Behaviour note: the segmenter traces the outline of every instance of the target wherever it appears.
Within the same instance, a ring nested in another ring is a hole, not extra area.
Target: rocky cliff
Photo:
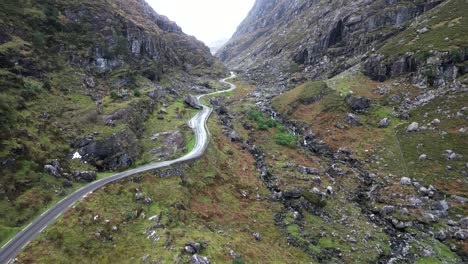
[[[183,97],[187,92],[197,93],[212,89],[216,84],[218,78],[225,75],[225,69],[204,44],[193,37],[186,35],[176,23],[157,13],[143,0],[85,0],[81,1],[63,0],[47,0],[19,1],[7,0],[0,3],[0,216],[1,241],[7,238],[9,228],[19,226],[26,222],[58,194],[65,195],[73,184],[68,180],[75,180],[80,171],[120,170],[156,159],[150,152],[150,147],[161,147],[156,140],[151,140],[151,134],[177,129],[189,135],[183,125],[189,116],[182,103]],[[178,148],[177,156],[183,150]]]
[[[413,1],[382,0],[376,1],[365,0],[355,1],[283,1],[279,0],[271,1],[258,0],[246,19],[241,24],[232,38],[217,55],[232,68],[249,72],[260,79],[265,80],[275,75],[275,80],[285,80],[296,74],[295,78],[315,79],[333,76],[363,61],[368,61],[368,73],[376,79],[383,80],[402,73],[414,71],[417,58],[428,57],[428,49],[419,47],[407,50],[414,53],[406,56],[406,65],[391,66],[402,57],[394,58],[395,50],[383,56],[379,51],[387,41],[401,37],[409,29],[413,38],[427,33],[432,34],[423,19],[415,19],[436,8],[428,17],[435,16],[443,17],[452,16],[456,20],[466,8],[466,2],[435,0]],[[454,38],[445,40],[441,39],[441,48],[448,53],[456,53],[459,59],[455,61],[445,58],[441,64],[455,64],[464,60],[466,54],[463,43]],[[452,10],[442,7],[448,3],[456,8]],[[375,67],[376,63],[385,60],[385,66]],[[466,32],[466,28],[455,26],[458,31]],[[444,34],[437,31],[435,39],[439,38]],[[462,69],[458,76],[463,75],[466,70]]]

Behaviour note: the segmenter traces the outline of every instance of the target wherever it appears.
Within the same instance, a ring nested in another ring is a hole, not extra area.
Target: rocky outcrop
[[[104,139],[93,141],[78,149],[77,151],[81,157],[81,161],[94,166],[100,170],[120,170],[128,168],[137,160],[140,151],[135,134],[130,130],[127,129]]]
[[[200,104],[198,99],[195,96],[191,95],[187,95],[184,101],[185,103],[191,107],[195,108],[196,109],[200,109],[202,108]]]
[[[293,73],[299,73],[309,79],[314,79],[327,73],[332,76],[360,62],[363,55],[382,46],[385,41],[401,31],[407,26],[405,22],[419,16],[440,4],[443,0],[407,1],[395,1],[391,0],[379,1],[360,0],[356,1],[300,1],[278,0],[273,1],[257,0],[252,10],[229,42],[216,55],[229,66],[234,69],[246,70],[250,77],[259,80],[266,80],[270,77],[276,80],[286,79]]]

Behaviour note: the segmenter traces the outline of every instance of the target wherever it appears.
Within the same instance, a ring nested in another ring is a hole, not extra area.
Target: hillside
[[[278,224],[293,244],[321,263],[351,262],[368,263],[461,263],[467,261],[467,206],[468,197],[467,164],[467,83],[468,35],[467,2],[460,0],[432,1],[258,1],[232,38],[216,55],[232,69],[238,70],[243,78],[255,87],[250,96],[256,111],[274,119],[255,118],[259,125],[249,133],[248,141],[273,156],[265,162],[271,177],[276,176],[285,210]],[[303,159],[293,159],[286,165],[280,152],[271,152],[271,142],[295,146],[303,151]],[[371,225],[382,231],[375,249],[366,249],[369,254],[365,257],[359,253],[369,237],[362,237],[365,225]],[[322,196],[320,203],[307,194],[307,189]],[[308,161],[316,161],[311,168],[300,167]],[[296,136],[284,141],[288,132]],[[291,220],[287,214],[299,216]],[[298,179],[309,183],[297,184]],[[296,196],[286,193],[292,189]],[[297,165],[297,172],[290,172]],[[326,230],[333,230],[331,237]],[[323,232],[317,237],[317,229]],[[244,123],[243,128],[252,127]]]
[[[190,130],[184,126],[192,111],[183,105],[183,96],[188,93],[198,93],[218,87],[217,79],[226,74],[224,66],[210,54],[209,48],[193,37],[184,34],[177,24],[158,14],[143,0],[56,1],[51,0],[18,1],[9,0],[0,2],[0,222],[0,242],[4,242],[22,226],[53,202],[87,182],[106,175],[95,172],[117,171],[163,158],[181,155],[192,136]],[[153,135],[161,132],[170,132],[155,139]]]

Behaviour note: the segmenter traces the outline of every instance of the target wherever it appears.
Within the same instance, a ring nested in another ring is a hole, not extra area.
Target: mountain
[[[20,1],[7,0],[0,3],[0,227],[0,237],[3,242],[19,227],[27,223],[39,212],[59,197],[96,178],[96,171],[117,171],[164,157],[176,156],[183,152],[184,141],[189,139],[190,130],[182,129],[189,115],[182,102],[185,94],[205,91],[217,86],[217,79],[226,74],[224,66],[210,54],[209,48],[193,37],[184,34],[176,23],[158,14],[143,0],[84,0],[80,1],[46,0]],[[161,140],[151,140],[152,133],[172,131],[172,150],[158,148]]]
[[[229,40],[227,39],[221,39],[216,41],[215,41],[208,44],[208,46],[209,46],[212,53],[212,54],[216,54],[216,52]]]
[[[424,63],[417,58],[428,57],[428,53],[435,49],[449,52],[460,59],[453,61],[445,59],[441,65],[455,65],[466,55],[466,40],[461,35],[467,33],[463,18],[457,21],[457,17],[463,17],[463,8],[456,9],[456,6],[465,6],[466,2],[433,0],[415,1],[396,1],[392,0],[372,1],[363,0],[359,1],[263,1],[259,0],[239,27],[233,37],[218,53],[218,57],[233,69],[237,69],[265,76],[261,79],[267,79],[274,76],[284,80],[298,72],[297,78],[317,79],[324,76],[331,77],[365,60],[370,63],[376,59],[366,60],[371,55],[385,59],[386,69],[369,67],[368,71],[376,79],[383,79],[413,70],[416,65]],[[448,32],[441,27],[436,27],[436,23],[450,17],[456,21]],[[436,8],[432,13],[441,17],[427,24],[420,16]],[[413,64],[413,69],[398,64],[402,53],[408,53],[405,64]],[[407,43],[400,51],[397,44]],[[385,71],[381,73],[370,72],[374,70]],[[434,28],[425,32],[428,26]]]
[[[466,206],[468,200],[467,163],[467,87],[468,33],[467,2],[462,0],[437,0],[407,1],[399,0],[319,1],[257,0],[253,8],[232,37],[216,55],[229,67],[239,72],[244,81],[253,86],[243,105],[254,109],[247,113],[230,114],[236,119],[246,118],[253,121],[235,126],[231,134],[242,135],[264,153],[262,179],[285,209],[275,217],[276,223],[291,243],[320,263],[461,263],[467,261]],[[290,152],[273,148],[275,143],[301,149],[300,159]],[[309,160],[313,165],[305,166]]]

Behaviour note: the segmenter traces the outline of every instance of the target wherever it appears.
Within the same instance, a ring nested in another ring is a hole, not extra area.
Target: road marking
[[[25,242],[27,243],[23,245],[21,249],[23,249],[32,241],[27,241],[29,242]]]

